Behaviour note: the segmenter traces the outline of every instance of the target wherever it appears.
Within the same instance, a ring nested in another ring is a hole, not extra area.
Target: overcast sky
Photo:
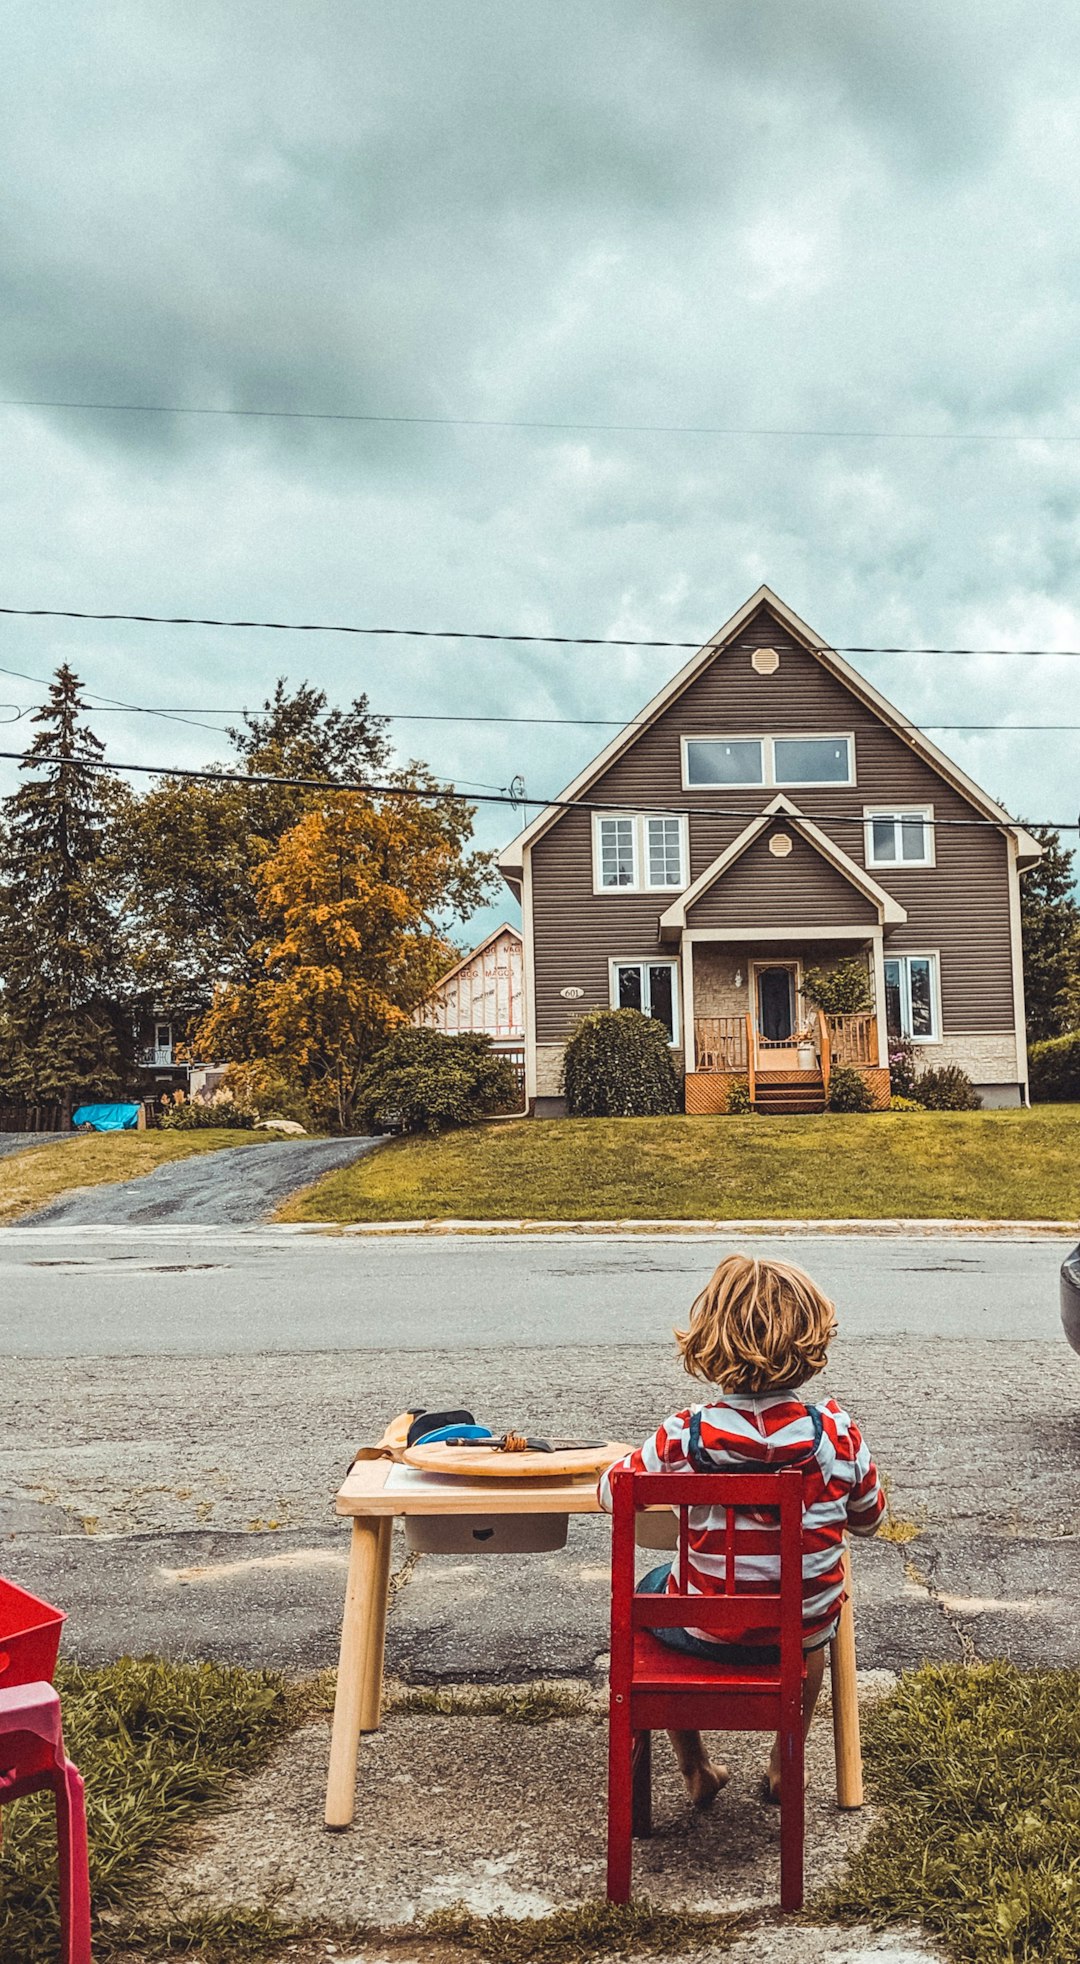
[[[831,642],[1080,648],[1080,256],[1080,11],[1066,0],[1021,1],[671,0],[304,0],[97,0],[2,7],[0,396],[572,424],[657,424],[827,432],[803,437],[284,421],[0,407],[0,598],[5,604],[704,639],[764,579]],[[3,620],[0,663],[41,677],[66,658],[96,692],[201,715],[257,702],[279,674],[319,681],[336,700],[365,689],[383,711],[629,718],[683,658],[678,653],[550,649]],[[904,711],[926,724],[1080,722],[1080,661],[864,657],[857,662]],[[399,747],[458,779],[552,794],[601,746],[604,730],[400,723]],[[1034,819],[1075,819],[1080,799],[1076,735],[932,732],[990,792]],[[212,734],[180,723],[102,713],[96,724],[115,760],[199,764],[224,753]],[[35,685],[0,674],[1,717],[39,699]],[[498,808],[477,818],[482,842],[500,844],[517,826]]]

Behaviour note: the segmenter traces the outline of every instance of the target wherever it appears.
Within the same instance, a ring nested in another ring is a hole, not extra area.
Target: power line
[[[775,426],[581,422],[563,420],[448,416],[375,412],[295,410],[256,407],[75,401],[67,399],[0,398],[0,406],[99,413],[316,422],[348,424],[519,430],[565,433],[682,435],[756,439],[954,443],[1080,443],[1080,433],[1032,431],[1018,432],[984,431],[830,429]]]
[[[39,756],[27,760],[21,752],[0,750],[0,759],[43,764],[244,785],[320,790],[328,793],[441,801],[458,796],[453,787],[435,788],[261,773],[233,772],[168,765],[113,763],[103,758]],[[476,794],[466,802],[547,809],[624,813],[625,801],[613,803],[582,799],[522,797],[506,790]],[[848,813],[767,814],[761,810],[740,810],[711,806],[679,806],[679,812],[691,816],[750,821],[764,816],[789,817],[796,824],[799,817],[818,822],[866,826],[865,815]],[[1080,822],[935,817],[935,827],[1004,830],[1023,823],[1026,829],[1050,829],[1062,832],[1080,831]],[[671,806],[639,808],[647,815],[651,809],[671,816]]]
[[[593,636],[376,626],[354,624],[161,615],[50,608],[23,608],[0,605],[0,616],[188,626],[303,633],[345,634],[354,636],[477,641],[491,643],[630,648],[652,650],[699,650],[709,646],[710,641]],[[927,646],[918,647],[830,644],[827,652],[862,655],[982,657],[986,656],[1068,658],[1080,659],[1080,649],[961,647]]]
[[[569,717],[455,712],[407,712],[375,711],[371,714],[384,721],[463,724],[471,726],[504,725],[627,729],[648,727],[646,720],[634,718]],[[84,696],[95,704],[94,714],[121,713],[155,716],[206,730],[215,735],[228,734],[214,724],[193,721],[196,716],[247,717],[252,705],[230,708],[213,706],[172,711],[155,706],[134,703],[102,695],[79,682]],[[1009,723],[892,722],[887,726],[899,732],[915,733],[933,730],[963,733],[1072,733],[1080,730],[1080,723],[1015,724]],[[50,687],[50,679],[0,665],[0,673],[26,680],[43,687]],[[15,722],[36,706],[0,705],[19,710]],[[504,787],[483,786],[491,790]]]

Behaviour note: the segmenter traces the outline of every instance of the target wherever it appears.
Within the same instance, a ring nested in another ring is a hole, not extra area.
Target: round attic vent
[[[755,649],[751,658],[753,668],[759,675],[770,675],[775,673],[780,665],[780,656],[776,649],[769,647]]]
[[[774,832],[769,839],[769,850],[772,855],[778,858],[785,858],[792,852],[792,840],[789,834],[781,832]]]

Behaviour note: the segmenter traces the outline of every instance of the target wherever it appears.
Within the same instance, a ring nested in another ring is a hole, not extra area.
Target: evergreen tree
[[[1030,828],[1044,848],[1042,859],[1022,875],[1020,890],[1027,1029],[1029,1041],[1038,1041],[1059,1035],[1075,1025],[1080,1004],[1080,908],[1074,883],[1073,852],[1062,845],[1059,833],[1049,828]]]
[[[97,768],[105,747],[79,717],[85,708],[76,674],[65,664],[57,669],[47,703],[33,715],[37,731],[20,767],[29,776],[3,804],[0,851],[0,1096],[26,1102],[59,1102],[66,1120],[80,1095],[107,1095],[119,1089],[130,1048],[130,1033],[118,998],[121,968],[119,941],[109,893],[109,821],[125,797],[115,782]]]

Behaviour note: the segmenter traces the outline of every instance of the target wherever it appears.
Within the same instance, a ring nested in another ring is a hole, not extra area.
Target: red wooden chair
[[[765,1475],[634,1474],[622,1469],[613,1475],[612,1617],[611,1628],[607,1893],[609,1901],[626,1902],[631,1897],[632,1837],[651,1833],[651,1731],[656,1730],[776,1730],[781,1752],[781,1908],[796,1911],[803,1903],[804,1795],[802,1597],[802,1476],[797,1470]],[[635,1589],[635,1513],[650,1504],[679,1508],[679,1594],[638,1594]],[[779,1509],[781,1578],[778,1593],[735,1595],[736,1509]],[[664,1646],[650,1631],[658,1626],[707,1630],[711,1642],[739,1641],[751,1600],[756,1617],[779,1632],[779,1665],[742,1666],[682,1654]],[[688,1506],[725,1507],[725,1593],[709,1596],[688,1594]]]

